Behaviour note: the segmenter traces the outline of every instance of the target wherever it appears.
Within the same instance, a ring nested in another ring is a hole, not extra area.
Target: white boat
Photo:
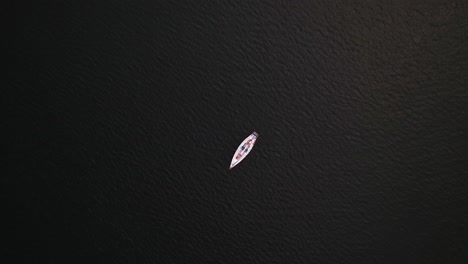
[[[249,154],[255,143],[259,135],[258,133],[254,132],[246,138],[239,146],[235,153],[231,162],[229,170],[230,169],[231,169],[238,164]]]

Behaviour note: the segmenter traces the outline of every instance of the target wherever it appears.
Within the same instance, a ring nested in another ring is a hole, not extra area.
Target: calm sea
[[[55,1],[15,7],[14,34],[9,45],[15,60],[8,72],[14,94],[6,100],[14,122],[4,128],[12,135],[6,140],[13,171],[3,182],[11,192],[8,210],[14,212],[11,231],[16,263],[467,263],[467,107],[467,5],[457,1],[399,1],[390,3],[333,1],[114,1]],[[227,170],[238,144],[254,130],[260,135],[250,155],[232,170]]]

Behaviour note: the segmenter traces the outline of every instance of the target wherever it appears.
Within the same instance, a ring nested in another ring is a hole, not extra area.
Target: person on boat
[[[251,145],[252,140],[250,138],[241,148],[242,152],[241,150],[236,156],[236,159],[239,159],[241,157],[247,152]]]

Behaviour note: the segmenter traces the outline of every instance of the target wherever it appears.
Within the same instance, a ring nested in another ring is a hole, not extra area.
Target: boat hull
[[[249,135],[246,139],[244,139],[237,149],[231,161],[230,168],[228,169],[231,169],[241,162],[250,152],[252,149],[259,135],[259,134],[254,131],[253,133]]]

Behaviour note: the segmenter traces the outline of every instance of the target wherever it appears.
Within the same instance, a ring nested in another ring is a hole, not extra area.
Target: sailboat
[[[238,164],[249,154],[255,143],[259,135],[259,134],[254,131],[251,135],[250,135],[240,144],[233,157],[229,169],[231,169]]]

